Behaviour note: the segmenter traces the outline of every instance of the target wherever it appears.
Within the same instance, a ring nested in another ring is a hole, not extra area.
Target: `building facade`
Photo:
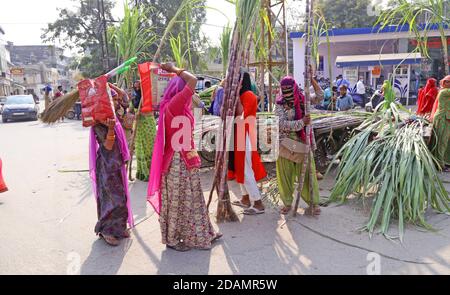
[[[69,58],[64,55],[64,49],[51,45],[33,45],[27,46],[19,45],[15,45],[11,42],[8,42],[7,48],[10,52],[12,62],[16,67],[18,75],[14,75],[14,80],[23,82],[26,88],[33,91],[37,94],[41,93],[44,86],[50,84],[54,88],[60,85],[65,89],[70,89],[71,85],[71,74],[69,70]],[[36,71],[42,71],[39,73]]]
[[[431,30],[428,34],[429,57],[423,57],[415,51],[417,42],[407,26],[401,27],[389,26],[381,30],[377,27],[344,29],[334,29],[329,31],[330,51],[325,37],[322,37],[319,47],[319,57],[318,75],[333,81],[338,75],[342,75],[354,86],[360,77],[364,78],[365,84],[378,89],[385,79],[392,79],[398,96],[406,102],[413,103],[419,87],[425,83],[428,77],[442,78],[444,74],[444,62],[442,56],[442,44],[437,30]],[[289,35],[293,41],[294,76],[299,83],[304,84],[305,47],[304,34],[300,32],[293,32]],[[446,29],[445,34],[450,37],[450,30]]]

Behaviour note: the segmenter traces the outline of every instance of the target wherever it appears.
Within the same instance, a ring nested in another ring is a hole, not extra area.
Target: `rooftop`
[[[387,26],[381,29],[381,26],[366,27],[358,28],[334,29],[329,30],[328,36],[340,36],[359,35],[383,33],[388,33],[409,32],[409,25],[404,25],[402,26]],[[294,39],[298,38],[302,38],[304,36],[304,32],[290,32],[290,38]],[[438,24],[430,24],[428,30],[438,30]],[[420,25],[419,28],[420,31],[424,30],[426,25]],[[449,27],[448,25],[443,25],[447,30]]]

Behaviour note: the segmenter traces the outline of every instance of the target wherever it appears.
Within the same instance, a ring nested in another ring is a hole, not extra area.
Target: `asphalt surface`
[[[88,174],[88,130],[81,127],[80,121],[67,121],[50,127],[38,122],[20,122],[0,124],[0,156],[4,162],[3,172],[10,191],[0,195],[0,274],[353,274],[357,275],[374,274],[450,274],[450,217],[429,212],[428,221],[436,228],[437,232],[429,232],[413,226],[407,226],[404,244],[389,240],[377,234],[370,239],[367,233],[358,231],[367,219],[369,203],[362,205],[353,200],[343,206],[331,205],[323,209],[320,218],[312,218],[301,215],[284,223],[284,217],[280,216],[275,207],[268,207],[266,214],[259,216],[244,216],[238,208],[240,222],[213,225],[225,235],[210,251],[193,251],[180,253],[167,249],[161,243],[158,218],[146,203],[146,184],[138,181],[130,184],[132,205],[137,225],[133,231],[131,239],[114,248],[108,246],[93,233],[96,220],[96,207]],[[203,186],[206,198],[211,186],[212,169],[205,169],[202,173]],[[333,184],[333,174],[320,183],[322,197],[326,197]],[[442,175],[450,192],[450,174]],[[211,205],[211,217],[214,221],[216,202]],[[239,192],[236,186],[231,184],[232,192]],[[392,225],[392,235],[396,234],[396,226]]]

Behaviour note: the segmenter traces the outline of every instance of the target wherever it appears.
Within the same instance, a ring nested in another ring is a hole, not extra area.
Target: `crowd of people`
[[[121,240],[131,237],[127,227],[133,228],[134,224],[128,188],[127,164],[130,159],[130,151],[136,150],[137,166],[137,179],[148,182],[148,200],[158,214],[163,245],[178,251],[186,251],[192,249],[210,249],[215,241],[223,236],[212,227],[205,201],[199,171],[201,161],[193,140],[194,117],[193,108],[204,106],[195,94],[197,79],[192,73],[168,63],[160,65],[162,69],[177,75],[169,83],[160,102],[158,124],[153,112],[142,110],[142,95],[140,82],[136,81],[129,92],[109,83],[116,118],[99,122],[90,129],[90,173],[97,202],[98,220],[94,230],[108,245],[117,246]],[[287,76],[280,81],[280,91],[275,104],[275,113],[278,118],[280,154],[276,162],[276,175],[282,204],[280,214],[286,214],[292,210],[296,183],[302,182],[303,186],[300,196],[308,205],[306,214],[317,215],[321,213],[319,205],[319,181],[322,176],[316,171],[313,154],[316,147],[313,129],[306,127],[311,125],[311,118],[307,111],[304,92],[294,78]],[[242,83],[238,86],[239,100],[235,111],[234,148],[229,152],[228,179],[239,184],[241,195],[231,204],[243,208],[246,215],[260,215],[266,212],[258,182],[267,177],[267,173],[256,148],[258,99],[254,85],[248,72],[241,70]],[[439,89],[436,79],[430,78],[425,86],[419,90],[417,115],[428,117],[433,123],[434,136],[431,150],[443,170],[447,171],[450,164],[450,75],[441,80]],[[342,111],[352,109],[355,103],[348,92],[349,84],[341,75],[323,91],[310,68],[311,83],[310,94],[311,103],[323,109]],[[213,92],[210,113],[220,115],[223,111],[225,79]],[[362,101],[366,101],[362,78],[356,86]],[[0,159],[0,193],[7,190],[1,172]],[[53,98],[58,99],[65,94],[59,86]],[[393,90],[389,82],[383,85],[381,93]],[[51,89],[45,88],[45,100],[50,100]],[[136,121],[136,134],[131,134]],[[177,123],[180,117],[184,118],[183,124]],[[305,152],[298,152],[305,145]],[[183,135],[181,142],[179,136],[180,131]],[[136,144],[132,144],[134,135]]]

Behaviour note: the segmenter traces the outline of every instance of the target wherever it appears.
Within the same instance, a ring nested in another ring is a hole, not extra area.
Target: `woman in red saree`
[[[417,114],[420,115],[426,115],[431,113],[438,94],[437,86],[437,82],[435,78],[431,78],[427,80],[426,86],[419,91],[418,96],[418,105]]]
[[[245,208],[244,214],[249,215],[263,214],[265,210],[257,182],[268,176],[257,151],[257,128],[256,123],[257,101],[257,97],[251,90],[251,80],[248,72],[244,72],[242,84],[240,91],[240,105],[236,113],[236,121],[234,137],[234,151],[230,152],[228,178],[237,180],[235,181],[241,185],[242,197],[240,200],[233,202],[233,205],[239,206]],[[250,202],[253,201],[253,206]]]
[[[2,162],[0,157],[0,193],[8,191],[8,189],[3,178],[2,171]]]

